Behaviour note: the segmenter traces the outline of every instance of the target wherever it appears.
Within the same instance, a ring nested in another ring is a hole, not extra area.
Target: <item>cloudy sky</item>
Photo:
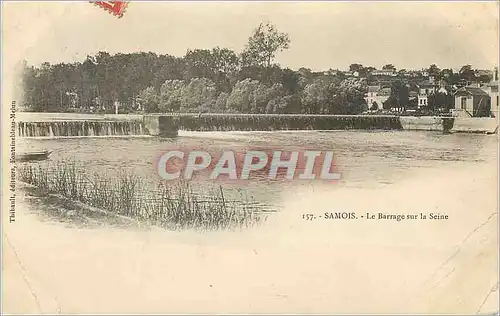
[[[190,48],[228,47],[238,52],[242,50],[253,29],[262,21],[271,21],[280,30],[289,34],[291,41],[290,49],[277,55],[276,61],[283,66],[294,68],[307,67],[314,70],[345,69],[354,62],[379,67],[392,62],[397,68],[420,69],[434,63],[443,68],[456,68],[468,63],[478,68],[491,68],[497,64],[498,46],[498,5],[494,2],[414,2],[410,3],[392,2],[225,2],[131,2],[122,18],[118,19],[87,2],[6,2],[2,5],[4,62],[26,59],[30,64],[39,64],[44,61],[54,62],[81,61],[88,55],[103,50],[111,53],[145,51],[181,56]]]

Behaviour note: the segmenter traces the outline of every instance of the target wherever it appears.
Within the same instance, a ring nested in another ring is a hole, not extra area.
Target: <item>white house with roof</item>
[[[418,108],[425,107],[428,105],[428,98],[429,96],[437,91],[437,86],[434,81],[435,80],[428,80],[422,82],[418,84],[418,99],[417,104]]]

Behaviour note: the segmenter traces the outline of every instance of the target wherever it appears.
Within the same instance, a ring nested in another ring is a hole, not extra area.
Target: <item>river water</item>
[[[360,131],[266,132],[181,132],[178,138],[162,139],[151,137],[124,137],[40,138],[23,138],[18,140],[18,151],[30,150],[53,150],[50,159],[40,163],[46,165],[62,160],[74,160],[88,173],[104,174],[112,178],[124,170],[135,174],[154,187],[160,179],[156,169],[156,161],[161,154],[174,148],[209,149],[220,149],[231,150],[236,148],[263,147],[276,150],[287,148],[316,148],[326,151],[333,151],[336,171],[341,173],[341,180],[330,184],[330,188],[376,189],[396,183],[424,170],[438,169],[444,167],[482,164],[497,158],[497,135],[451,134],[444,134],[433,132],[389,131],[364,132]],[[281,194],[285,188],[301,186],[313,186],[315,182],[306,182],[298,180],[291,182],[276,181],[272,182],[258,176],[252,180],[238,185],[221,183],[228,192],[239,192],[232,197],[237,199],[243,189],[244,193],[258,201],[278,206],[281,202]],[[208,187],[221,184],[207,181],[200,187]]]

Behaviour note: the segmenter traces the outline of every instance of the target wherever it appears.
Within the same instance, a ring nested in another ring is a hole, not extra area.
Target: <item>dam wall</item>
[[[142,123],[148,135],[154,136],[165,137],[174,137],[178,135],[179,127],[175,117],[171,116],[159,116],[145,115],[143,118]]]
[[[400,118],[401,124],[404,130],[409,130],[432,131],[443,131],[450,130],[453,125],[453,118],[433,117],[419,117],[401,116]]]
[[[16,128],[18,137],[77,137],[134,136],[145,135],[163,137],[176,137],[179,130],[192,131],[262,131],[301,130],[407,130],[464,133],[495,133],[498,128],[498,121],[494,118],[464,118],[442,117],[420,117],[377,115],[258,115],[232,114],[205,114],[201,115],[185,114],[153,114],[121,120],[92,119],[86,120],[79,120],[73,119],[67,120],[17,121]]]
[[[144,127],[143,122],[139,121],[80,121],[73,120],[69,121],[61,121],[25,122],[21,121],[16,123],[17,137],[85,137],[108,136],[122,136],[147,135],[147,131]]]
[[[453,126],[450,132],[463,133],[485,133],[492,134],[497,132],[499,124],[498,118],[455,118]]]
[[[179,130],[194,131],[267,131],[290,130],[397,130],[401,130],[402,126],[397,116],[373,116],[339,115],[296,115],[290,114],[270,115],[266,114],[256,115],[226,114],[222,115],[212,114],[205,114],[201,115],[182,115],[172,116],[172,123],[176,125]]]

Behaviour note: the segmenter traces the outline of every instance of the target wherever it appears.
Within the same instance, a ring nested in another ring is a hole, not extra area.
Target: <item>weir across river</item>
[[[140,121],[53,121],[51,122],[18,122],[18,136],[23,137],[82,137],[86,136],[90,137],[101,136],[118,136],[147,135],[144,128],[144,124]]]
[[[387,115],[309,115],[287,114],[159,114],[137,115],[94,115],[84,114],[85,117],[62,115],[58,117],[57,112],[45,119],[31,118],[31,113],[22,113],[21,119],[17,121],[17,137],[68,137],[143,136],[176,137],[179,130],[192,131],[235,131],[332,130],[412,130],[450,132],[471,132],[494,133],[499,125],[495,118],[471,118],[467,119],[448,117],[418,117]]]

